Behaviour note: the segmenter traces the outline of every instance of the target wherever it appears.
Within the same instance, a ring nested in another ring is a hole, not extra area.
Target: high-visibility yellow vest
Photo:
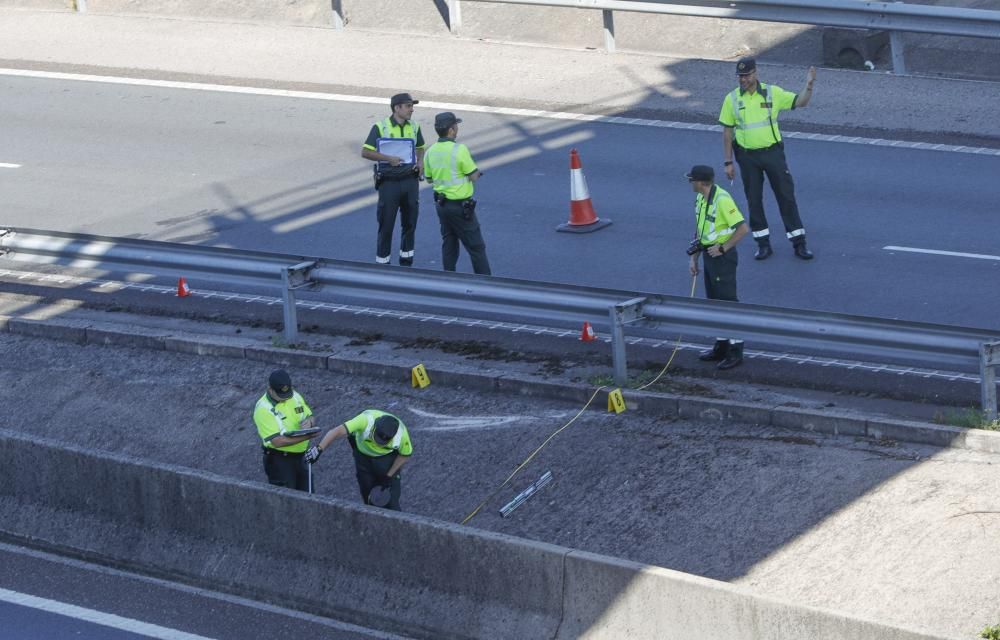
[[[744,219],[735,202],[729,193],[716,185],[709,194],[708,198],[703,197],[699,192],[696,197],[695,209],[698,237],[702,245],[707,246],[724,243],[731,238],[737,227]]]
[[[427,150],[424,157],[424,172],[427,178],[432,181],[435,192],[440,193],[450,200],[461,200],[473,196],[474,188],[473,182],[469,179],[468,174],[474,173],[477,169],[469,151],[465,145],[456,143],[453,139],[442,138]]]

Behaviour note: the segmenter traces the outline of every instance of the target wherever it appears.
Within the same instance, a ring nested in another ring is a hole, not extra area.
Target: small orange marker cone
[[[596,340],[596,336],[594,330],[589,322],[584,322],[583,325],[580,338],[581,341],[588,342]]]
[[[180,277],[178,282],[177,289],[177,297],[187,297],[191,295],[190,289],[184,277]]]

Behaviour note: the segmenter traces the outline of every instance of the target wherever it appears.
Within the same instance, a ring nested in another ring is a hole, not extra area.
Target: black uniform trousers
[[[738,254],[735,246],[718,257],[711,257],[707,251],[703,251],[704,259],[704,278],[707,298],[715,300],[738,301],[736,275],[738,263]]]
[[[400,214],[401,224],[400,255],[399,265],[412,266],[419,206],[419,182],[415,174],[401,179],[385,178],[381,181],[378,191],[377,218],[378,225],[376,257],[378,262],[389,263],[392,250],[392,240],[398,210]]]
[[[369,456],[359,451],[355,442],[355,438],[352,434],[347,439],[352,450],[356,471],[356,477],[363,502],[369,505],[369,495],[375,486],[388,487],[390,491],[390,501],[385,508],[400,511],[401,481],[401,473],[389,478],[388,473],[399,454],[396,452],[376,457]]]
[[[474,212],[467,209],[464,205],[465,200],[445,200],[437,202],[437,212],[440,222],[442,241],[442,260],[444,271],[456,271],[459,254],[459,241],[464,246],[470,257],[475,274],[491,275],[491,271],[486,252],[486,245],[482,235],[478,220]]]
[[[795,246],[805,242],[805,236],[794,193],[794,182],[787,165],[782,142],[767,148],[758,150],[746,150],[734,144],[735,158],[739,165],[745,193],[748,202],[751,231],[755,234],[768,228],[763,201],[763,180],[766,175],[775,196],[784,225],[786,234],[796,234],[789,238]],[[754,234],[754,239],[760,244],[769,244],[769,235],[759,236]]]
[[[270,484],[278,486],[283,486],[304,491],[308,491],[308,470],[302,453],[291,453],[268,449],[264,449],[263,460],[264,469]]]

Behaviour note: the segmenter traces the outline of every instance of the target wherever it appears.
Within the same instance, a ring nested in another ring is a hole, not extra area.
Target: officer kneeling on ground
[[[329,431],[319,443],[310,448],[305,457],[307,464],[315,463],[324,451],[336,440],[346,437],[352,450],[355,463],[357,480],[363,503],[400,511],[401,480],[399,471],[409,460],[412,453],[412,445],[405,425],[395,416],[380,410],[368,409],[350,420]]]
[[[687,251],[690,258],[690,272],[694,277],[699,273],[698,260],[704,254],[704,278],[707,299],[738,301],[736,275],[738,263],[737,244],[749,232],[743,216],[729,193],[714,183],[714,171],[711,166],[697,165],[686,175],[695,193],[696,234]],[[728,369],[743,363],[743,341],[718,337],[712,350],[704,353],[699,358],[704,361],[719,361],[718,369]]]

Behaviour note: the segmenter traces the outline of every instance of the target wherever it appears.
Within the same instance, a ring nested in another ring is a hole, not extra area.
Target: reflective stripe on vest
[[[468,177],[463,175],[457,178],[455,177],[458,173],[457,162],[458,144],[451,141],[451,149],[449,153],[434,150],[438,143],[431,147],[424,159],[425,173],[429,173],[432,168],[435,168],[436,163],[436,159],[440,159],[447,155],[451,174],[451,180],[434,180],[434,185],[443,187],[463,185],[471,181]],[[444,165],[436,165],[440,167]]]
[[[773,96],[768,96],[768,86],[760,82],[758,86],[759,94],[765,99],[767,118],[754,122],[746,122],[746,114],[750,105],[745,105],[741,113],[740,106],[744,104],[738,86],[730,95],[731,104],[735,117],[734,129],[738,132],[746,132],[767,127],[771,128],[773,143],[780,142],[780,135],[774,127],[774,117]],[[737,143],[746,148],[758,148],[748,145],[746,140],[740,141],[737,134]]]

